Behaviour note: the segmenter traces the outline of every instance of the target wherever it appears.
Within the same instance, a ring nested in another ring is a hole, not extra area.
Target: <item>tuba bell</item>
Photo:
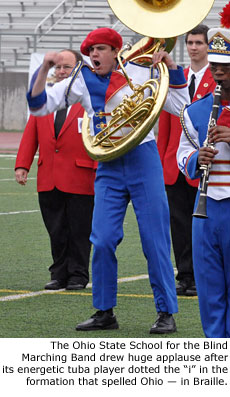
[[[163,61],[157,65],[158,73],[158,78],[151,78],[141,86],[135,85],[129,78],[123,65],[122,59],[148,66],[152,64],[152,54],[162,48],[170,53],[176,42],[176,37],[189,31],[199,24],[206,16],[212,7],[214,0],[207,0],[203,1],[197,0],[190,1],[186,0],[124,0],[108,0],[109,5],[116,16],[122,23],[135,32],[145,36],[132,47],[127,43],[119,52],[117,58],[121,69],[133,94],[128,97],[124,97],[122,102],[112,111],[106,126],[102,126],[101,131],[93,137],[90,132],[90,121],[86,112],[83,117],[82,132],[83,143],[89,156],[95,160],[102,162],[110,161],[123,155],[138,145],[147,135],[155,124],[164,105],[168,90],[169,80],[168,68]],[[114,135],[118,132],[120,133],[119,139],[114,139]],[[126,128],[124,134],[122,128],[129,125],[129,133]]]

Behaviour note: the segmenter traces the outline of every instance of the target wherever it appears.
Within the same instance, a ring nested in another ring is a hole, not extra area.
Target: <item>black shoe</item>
[[[164,312],[159,312],[158,315],[156,322],[153,324],[150,330],[150,334],[158,334],[173,333],[177,331],[175,321],[172,315]]]
[[[77,331],[84,331],[105,330],[118,329],[119,327],[118,323],[114,314],[111,314],[105,311],[97,311],[94,315],[90,317],[91,318],[82,323],[77,325],[76,328]]]
[[[185,294],[187,296],[197,296],[197,292],[195,284],[192,285],[186,289]]]
[[[62,281],[56,280],[51,280],[50,282],[46,284],[44,288],[50,290],[57,290],[62,289],[66,287],[66,283]]]
[[[74,281],[70,281],[67,283],[66,290],[81,290],[85,288],[85,285],[80,283],[78,283]]]
[[[178,296],[186,295],[185,294],[185,293],[189,285],[187,282],[181,280],[181,282],[180,280],[176,286],[176,292]]]

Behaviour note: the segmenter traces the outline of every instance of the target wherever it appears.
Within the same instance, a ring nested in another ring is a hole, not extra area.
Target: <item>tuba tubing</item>
[[[120,21],[130,29],[144,36],[150,37],[163,38],[175,37],[183,34],[191,30],[204,20],[214,3],[214,0],[154,0],[107,0],[113,12]]]
[[[104,162],[113,160],[125,154],[139,144],[151,130],[156,122],[163,107],[167,95],[169,82],[169,76],[168,69],[164,62],[160,62],[157,67],[160,75],[160,87],[158,87],[158,100],[151,101],[151,111],[142,111],[146,114],[149,113],[148,117],[139,117],[139,121],[136,121],[135,108],[132,115],[126,118],[124,122],[131,124],[133,120],[138,123],[128,134],[112,142],[112,140],[108,146],[101,144],[95,145],[95,141],[97,140],[97,135],[93,137],[90,133],[90,121],[85,111],[82,126],[82,136],[84,145],[87,152],[91,158],[97,161]],[[104,139],[110,138],[107,132],[113,122],[113,120],[106,128],[101,131],[101,135],[105,134]],[[141,109],[141,105],[145,107],[145,101],[140,105],[138,105]],[[116,123],[120,120],[115,119],[114,123]],[[112,135],[117,131],[113,130]]]
[[[198,25],[206,16],[212,7],[214,0],[204,0],[206,1],[194,0],[191,2],[187,0],[124,0],[107,0],[113,12],[120,21],[130,29],[144,36],[139,42],[134,45],[132,50],[126,48],[126,50],[122,49],[118,54],[118,61],[127,81],[134,93],[127,99],[124,98],[122,103],[112,111],[112,120],[108,121],[106,127],[102,129],[98,138],[91,135],[92,128],[90,128],[90,121],[86,113],[84,114],[82,128],[82,134],[83,142],[87,152],[92,159],[102,162],[110,161],[125,154],[139,144],[151,130],[155,124],[163,107],[167,95],[169,83],[169,78],[168,69],[162,61],[157,67],[160,77],[158,81],[155,79],[149,80],[150,90],[149,101],[143,96],[144,85],[138,90],[133,84],[133,88],[126,73],[120,58],[121,53],[124,53],[124,59],[143,64],[148,65],[152,64],[152,54],[162,48],[169,52],[174,47],[176,40],[176,36],[181,35]],[[119,139],[113,140],[112,135],[120,129],[122,133],[123,126],[129,123],[131,130]],[[142,109],[141,102],[136,98],[142,96],[144,98]],[[185,6],[187,11],[185,17],[184,10]]]

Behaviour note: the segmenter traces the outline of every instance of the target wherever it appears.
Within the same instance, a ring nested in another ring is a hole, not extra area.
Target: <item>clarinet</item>
[[[207,218],[207,191],[209,179],[210,170],[212,163],[210,163],[207,165],[205,164],[201,165],[199,169],[203,171],[201,176],[200,185],[200,194],[196,210],[193,214],[194,217],[201,218]],[[219,81],[215,89],[213,105],[210,117],[206,138],[203,144],[203,147],[207,147],[213,149],[214,149],[214,144],[209,142],[209,132],[210,128],[215,127],[217,123],[219,106],[220,106],[221,92],[222,87]]]

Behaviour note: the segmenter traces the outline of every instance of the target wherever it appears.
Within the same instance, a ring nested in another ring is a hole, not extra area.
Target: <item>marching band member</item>
[[[177,295],[193,296],[197,295],[194,277],[192,255],[192,216],[195,199],[197,193],[198,179],[192,180],[186,177],[178,168],[176,156],[182,130],[180,118],[163,111],[160,116],[159,121],[158,135],[157,144],[163,168],[165,186],[169,203],[170,215],[171,236],[177,271],[176,279],[178,282],[176,286]],[[191,102],[193,102],[209,93],[213,91],[216,85],[209,68],[207,49],[208,49],[208,40],[207,33],[209,29],[208,26],[202,24],[197,26],[189,32],[186,33],[185,40],[187,50],[190,60],[190,65],[183,71],[188,82],[188,86],[190,94]]]
[[[128,203],[132,201],[138,222],[142,246],[144,254],[147,259],[150,283],[153,291],[156,309],[158,316],[150,330],[150,334],[161,333],[171,333],[176,331],[176,325],[172,314],[178,311],[173,267],[171,262],[170,255],[169,214],[167,199],[164,188],[163,174],[155,140],[153,129],[137,147],[121,157],[111,161],[99,163],[95,184],[95,202],[91,238],[94,247],[92,263],[93,304],[98,310],[91,318],[77,325],[76,329],[85,331],[107,329],[117,329],[119,325],[112,309],[117,305],[117,261],[115,253],[117,247],[123,237],[123,223]],[[59,55],[55,53],[47,53],[42,65],[28,94],[29,106],[34,115],[43,115],[76,102],[80,102],[87,112],[91,122],[91,132],[96,135],[108,121],[112,110],[120,103],[125,95],[129,96],[132,92],[123,73],[119,68],[117,60],[117,55],[122,46],[122,38],[115,30],[107,28],[100,28],[91,32],[82,43],[81,52],[85,55],[89,55],[93,68],[81,63],[77,65],[71,77],[57,84],[51,89],[45,90],[45,80],[50,67],[56,63]],[[164,60],[169,69],[170,79],[170,86],[165,105],[167,111],[178,115],[183,104],[189,102],[187,84],[183,74],[183,70],[175,64],[167,52],[163,51],[153,56],[153,64]],[[135,84],[142,84],[149,79],[154,69],[126,62],[125,66],[127,74]],[[137,320],[135,314],[134,327]]]
[[[178,164],[181,170],[187,177],[194,179],[201,176],[200,166],[211,164],[207,192],[207,218],[193,217],[193,259],[195,279],[199,301],[201,320],[205,336],[211,338],[230,338],[230,232],[229,228],[230,222],[230,93],[230,29],[222,28],[213,28],[208,31],[208,39],[209,45],[208,54],[209,66],[215,81],[220,83],[222,87],[221,94],[221,100],[218,114],[217,125],[209,129],[209,122],[212,112],[214,99],[212,93],[186,107],[182,117],[183,130],[177,155]],[[227,20],[230,28],[230,2],[221,13],[221,21],[224,26]],[[215,144],[215,148],[202,146],[207,135],[210,144]],[[200,195],[198,191],[195,204],[195,209]]]

